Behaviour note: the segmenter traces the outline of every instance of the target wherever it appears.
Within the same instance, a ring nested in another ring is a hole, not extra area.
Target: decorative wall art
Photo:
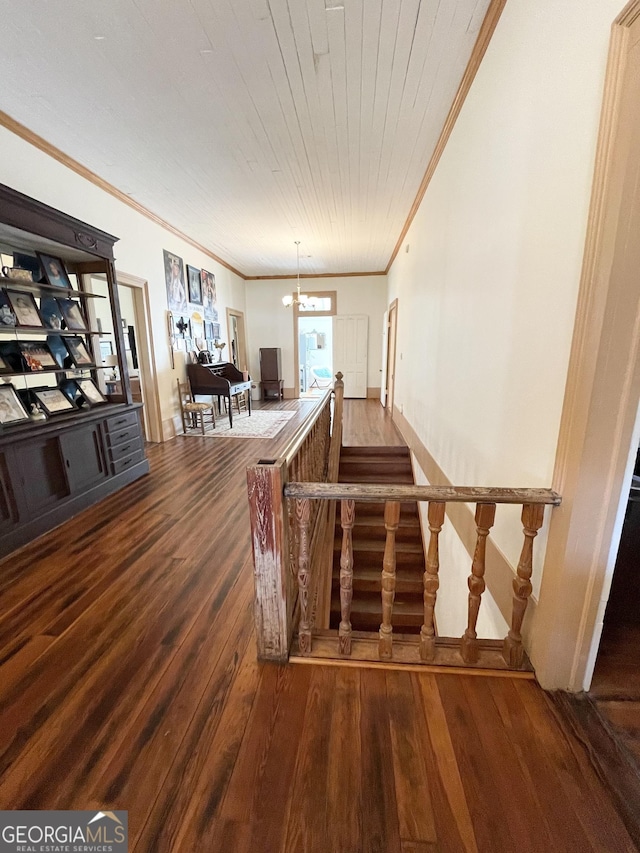
[[[202,305],[203,303],[201,276],[201,270],[187,264],[188,294],[189,302],[196,305]]]
[[[187,294],[184,279],[184,266],[182,258],[163,249],[166,286],[168,307],[170,311],[187,313]]]
[[[217,299],[215,275],[203,269],[201,271],[201,281],[202,303],[204,310],[205,319],[216,321],[218,320]]]

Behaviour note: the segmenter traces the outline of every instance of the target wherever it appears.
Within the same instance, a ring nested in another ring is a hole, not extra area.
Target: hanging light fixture
[[[282,297],[283,306],[288,308],[296,304],[304,307],[310,303],[309,297],[305,294],[301,294],[300,289],[300,259],[299,250],[300,240],[295,241],[297,257],[297,293],[295,297],[291,294],[288,294]]]

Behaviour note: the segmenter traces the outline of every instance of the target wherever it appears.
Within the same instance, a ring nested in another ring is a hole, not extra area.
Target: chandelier
[[[299,305],[302,307],[309,307],[313,304],[314,300],[309,298],[306,294],[301,294],[300,289],[300,259],[299,250],[300,240],[295,240],[297,259],[297,292],[295,298],[292,294],[288,294],[282,297],[282,302],[285,308],[291,307],[295,304]]]

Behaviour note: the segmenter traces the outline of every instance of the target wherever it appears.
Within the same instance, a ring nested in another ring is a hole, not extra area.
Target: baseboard
[[[182,426],[179,415],[171,418],[164,419],[162,422],[162,442],[167,441],[176,437],[182,430]]]
[[[506,622],[511,623],[513,600],[513,581],[516,575],[515,569],[490,537],[487,539],[485,579],[488,588]],[[446,476],[404,415],[394,404],[393,421],[431,484],[450,487],[454,485]],[[477,536],[475,521],[475,507],[461,503],[447,503],[447,516],[472,560],[475,549]],[[530,596],[522,632],[526,637],[537,606],[536,600]]]
[[[283,387],[283,398],[286,399],[295,399],[296,397],[294,388]]]
[[[372,386],[367,388],[367,398],[376,399],[380,399],[381,391],[381,386]]]

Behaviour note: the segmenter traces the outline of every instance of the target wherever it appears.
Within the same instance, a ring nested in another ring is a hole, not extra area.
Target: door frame
[[[231,342],[231,330],[232,326],[231,321],[232,316],[236,319],[239,339],[238,344],[238,352],[239,370],[248,369],[247,350],[246,328],[244,312],[238,309],[227,307],[226,311],[227,319],[227,330],[229,345],[229,351],[228,355],[230,363],[232,361]]]
[[[397,325],[398,299],[396,298],[390,303],[387,314],[387,341],[386,378],[385,376],[386,390],[386,395],[385,408],[393,419],[393,408],[395,393],[396,345],[397,347]]]
[[[300,312],[297,302],[293,302],[293,341],[294,363],[293,369],[294,379],[293,398],[300,398],[299,377],[299,372],[300,368],[299,361],[298,320],[301,317],[318,317],[333,316],[337,315],[337,291],[310,291],[305,289],[305,294],[310,297],[327,298],[331,298],[331,306],[330,310],[316,311],[308,311]],[[294,299],[297,294],[293,293]]]
[[[141,369],[140,374],[144,405],[143,414],[146,435],[149,441],[159,443],[163,442],[162,421],[158,388],[158,379],[151,333],[152,326],[148,282],[144,279],[116,269],[116,279],[118,284],[129,287],[132,291],[136,324],[136,332],[137,354]]]
[[[540,595],[528,644],[537,677],[543,687],[579,691],[589,688],[602,628],[602,622],[621,531],[621,520],[630,478],[630,458],[633,439],[638,436],[638,405],[640,397],[640,309],[625,277],[616,275],[618,227],[632,207],[624,191],[631,122],[640,122],[640,110],[623,111],[624,83],[632,26],[640,17],[640,0],[633,0],[613,22],[582,273],[552,486],[563,496],[563,505],[552,513]]]

